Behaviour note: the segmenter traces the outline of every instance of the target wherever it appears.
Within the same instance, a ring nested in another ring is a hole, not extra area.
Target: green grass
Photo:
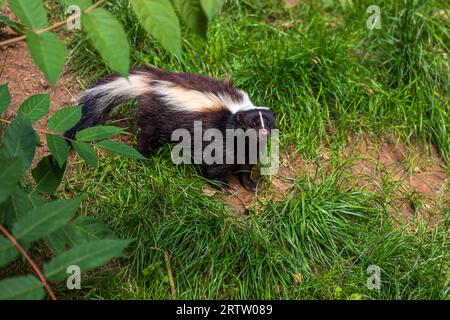
[[[111,272],[92,272],[83,279],[83,290],[74,292],[61,291],[69,298],[152,298],[163,299],[171,297],[163,252],[168,251],[177,289],[177,298],[184,299],[225,298],[246,299],[253,298],[318,299],[329,298],[337,286],[342,289],[341,297],[346,298],[356,293],[365,298],[446,298],[448,257],[447,221],[442,223],[431,233],[422,228],[411,233],[409,225],[394,227],[388,211],[389,203],[382,196],[354,190],[343,183],[342,170],[336,167],[331,175],[319,168],[320,183],[309,177],[299,177],[290,196],[279,202],[270,201],[262,206],[261,210],[252,209],[248,216],[238,217],[218,199],[208,197],[200,192],[203,182],[193,167],[175,167],[170,162],[168,149],[162,151],[145,166],[132,161],[110,157],[102,161],[102,166],[94,172],[80,170],[79,175],[68,181],[65,189],[69,192],[84,192],[89,195],[83,206],[82,214],[95,215],[111,225],[120,237],[136,239],[129,249],[129,258],[118,262]],[[366,270],[369,265],[377,265],[383,270],[381,291],[367,289],[365,285],[367,277]],[[294,283],[296,274],[303,280],[299,286]]]
[[[82,290],[73,292],[59,287],[58,292],[68,298],[157,299],[171,298],[164,252],[168,253],[179,299],[250,298],[319,299],[357,297],[368,299],[449,299],[448,207],[440,208],[441,220],[431,231],[424,220],[421,224],[396,225],[392,216],[396,212],[393,180],[387,179],[376,194],[347,182],[357,179],[345,171],[346,164],[338,157],[349,140],[350,132],[375,136],[394,135],[410,145],[420,141],[436,146],[446,164],[450,150],[448,89],[449,61],[443,54],[449,51],[449,35],[444,20],[434,13],[446,8],[445,1],[409,1],[407,5],[397,1],[387,1],[381,6],[382,29],[366,30],[367,8],[372,1],[353,1],[353,6],[341,7],[342,1],[327,1],[332,4],[325,8],[319,1],[303,2],[292,8],[284,8],[279,1],[256,1],[228,1],[223,11],[209,26],[208,43],[185,31],[183,64],[177,61],[146,35],[129,12],[127,0],[109,7],[124,22],[132,47],[132,59],[134,66],[147,62],[167,69],[195,72],[221,78],[232,76],[236,85],[249,92],[255,103],[269,107],[276,113],[283,148],[289,145],[306,159],[319,159],[322,146],[331,150],[332,169],[319,165],[317,176],[300,176],[295,180],[293,191],[283,200],[264,200],[246,216],[239,216],[218,197],[208,197],[201,192],[205,182],[194,166],[173,166],[168,147],[144,164],[115,157],[104,157],[97,171],[88,170],[81,163],[63,186],[66,193],[88,193],[88,198],[83,205],[82,214],[94,215],[111,225],[120,237],[136,239],[128,250],[129,257],[87,275],[82,280]],[[71,43],[70,62],[71,69],[86,85],[109,72],[85,37],[79,36]],[[366,268],[375,264],[382,269],[380,290],[368,290]]]

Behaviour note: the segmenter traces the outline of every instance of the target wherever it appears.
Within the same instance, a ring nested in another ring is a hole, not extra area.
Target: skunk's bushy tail
[[[128,78],[117,76],[119,75],[111,75],[101,80],[91,87],[80,94],[78,98],[78,103],[82,105],[82,115],[81,119],[75,126],[64,133],[64,136],[69,139],[75,140],[75,136],[78,131],[93,126],[105,123],[110,113],[121,103],[133,98],[137,98],[146,93],[151,89],[149,82],[151,82],[150,75],[143,72],[130,70],[130,74]]]

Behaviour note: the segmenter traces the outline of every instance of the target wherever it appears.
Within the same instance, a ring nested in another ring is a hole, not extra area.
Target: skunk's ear
[[[237,112],[235,116],[236,122],[236,123],[241,125],[244,124],[245,118],[244,112],[240,111],[238,112]]]

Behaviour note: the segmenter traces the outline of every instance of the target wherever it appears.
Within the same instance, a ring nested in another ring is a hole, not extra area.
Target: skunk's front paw
[[[257,183],[254,182],[254,181],[247,177],[248,178],[241,178],[240,181],[243,187],[247,189],[249,191],[254,192],[256,191]]]

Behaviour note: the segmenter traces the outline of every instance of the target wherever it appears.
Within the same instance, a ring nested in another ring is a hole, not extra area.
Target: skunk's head
[[[256,108],[254,109],[239,111],[235,114],[235,127],[236,129],[240,128],[244,130],[251,129],[256,130],[260,134],[266,135],[270,135],[272,129],[275,129],[275,116],[273,112],[268,109],[262,108]]]

